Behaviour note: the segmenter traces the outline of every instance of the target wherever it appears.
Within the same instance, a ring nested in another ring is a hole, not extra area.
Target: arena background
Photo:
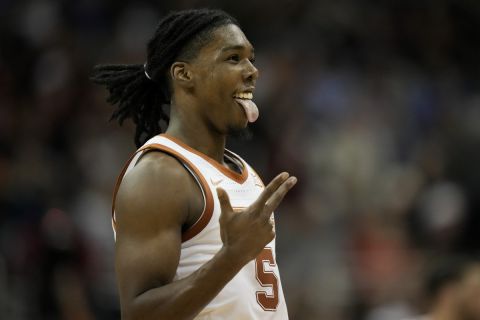
[[[238,18],[257,51],[257,65],[262,73],[254,96],[261,113],[252,142],[231,142],[230,147],[248,160],[267,181],[282,169],[299,176],[299,183],[277,211],[278,260],[291,319],[396,319],[423,312],[425,305],[422,286],[427,263],[454,253],[473,255],[479,250],[480,204],[480,79],[480,2],[472,0],[398,1],[360,1],[356,0],[314,1],[108,1],[0,0],[0,319],[119,319],[119,309],[113,265],[113,236],[110,223],[111,193],[117,175],[133,148],[133,126],[108,122],[112,108],[104,102],[107,93],[87,80],[94,64],[109,62],[143,63],[146,43],[161,15],[173,9],[209,6],[222,8]]]

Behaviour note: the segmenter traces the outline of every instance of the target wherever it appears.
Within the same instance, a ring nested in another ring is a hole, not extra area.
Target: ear
[[[176,83],[183,87],[189,88],[193,86],[193,73],[191,69],[189,64],[185,62],[174,62],[171,66],[170,71],[170,75],[172,79],[172,82]]]

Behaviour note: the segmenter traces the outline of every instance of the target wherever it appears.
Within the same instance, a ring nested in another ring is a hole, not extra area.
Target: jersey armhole
[[[115,204],[116,198],[122,179],[131,163],[133,161],[137,162],[145,152],[156,150],[163,152],[177,159],[194,178],[201,190],[204,201],[204,208],[202,213],[196,222],[186,230],[182,232],[181,238],[182,242],[189,240],[201,232],[208,224],[213,214],[214,204],[212,192],[205,178],[194,164],[181,154],[173,149],[164,145],[158,144],[152,144],[142,147],[133,154],[125,166],[118,178],[115,186],[112,203],[112,226],[115,234]]]

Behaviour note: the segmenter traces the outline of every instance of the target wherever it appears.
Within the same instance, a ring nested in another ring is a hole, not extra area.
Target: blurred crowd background
[[[111,196],[116,177],[129,155],[134,151],[133,126],[107,122],[113,108],[105,103],[106,92],[88,80],[95,63],[142,63],[145,59],[145,45],[161,16],[171,10],[205,6],[222,8],[236,17],[256,49],[257,65],[261,73],[254,99],[260,109],[260,120],[252,126],[254,137],[250,142],[231,141],[230,147],[245,158],[268,181],[282,169],[299,176],[299,183],[277,211],[277,256],[291,319],[366,320],[397,320],[425,312],[426,298],[422,288],[429,264],[452,255],[476,255],[480,248],[480,147],[480,2],[474,0],[396,1],[321,0],[213,1],[176,0],[152,1],[76,0],[0,0],[0,319],[120,319],[113,262],[113,236],[110,219]]]

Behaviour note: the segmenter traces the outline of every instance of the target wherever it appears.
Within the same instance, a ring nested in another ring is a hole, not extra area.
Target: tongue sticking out
[[[259,111],[256,105],[252,100],[246,99],[237,99],[239,98],[235,99],[243,108],[245,112],[247,118],[250,123],[251,123],[255,122],[258,118],[259,114]]]

